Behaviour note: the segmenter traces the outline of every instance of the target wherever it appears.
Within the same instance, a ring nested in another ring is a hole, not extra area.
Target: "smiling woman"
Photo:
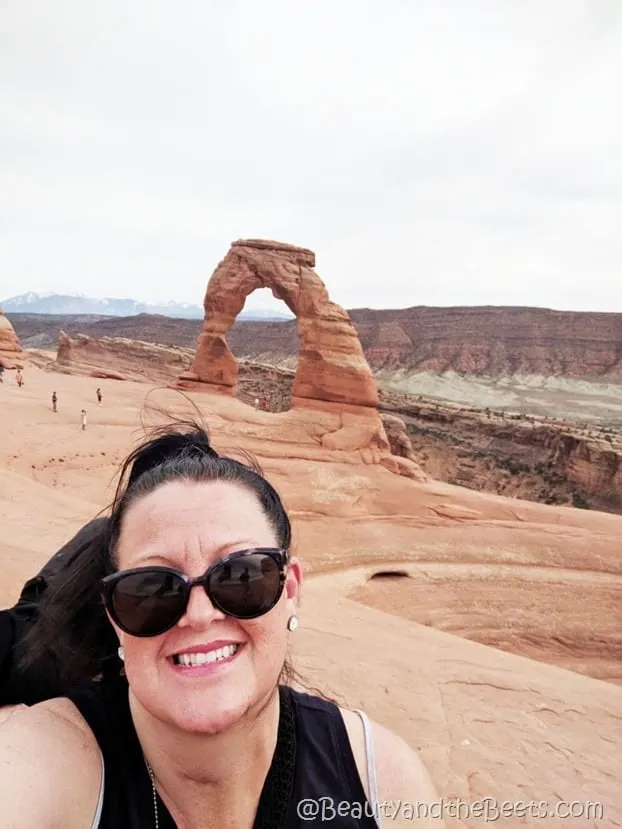
[[[64,669],[68,694],[19,711],[0,724],[0,794],[6,825],[14,827],[182,827],[229,826],[239,828],[308,826],[310,816],[320,821],[323,811],[346,802],[333,826],[372,828],[381,824],[380,802],[437,800],[431,782],[416,753],[400,739],[361,712],[343,709],[323,698],[293,689],[287,658],[289,638],[296,628],[302,581],[301,565],[291,551],[291,522],[278,494],[257,468],[216,454],[204,429],[194,424],[181,430],[171,427],[136,450],[125,460],[103,539],[72,559],[45,597],[37,627],[39,654],[33,647],[31,661],[51,649]]]

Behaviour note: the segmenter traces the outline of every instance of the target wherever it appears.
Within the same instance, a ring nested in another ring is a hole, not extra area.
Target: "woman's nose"
[[[179,626],[199,626],[207,624],[217,619],[225,619],[225,614],[213,605],[205,589],[202,585],[194,585],[191,590],[189,599],[185,614],[179,621]]]

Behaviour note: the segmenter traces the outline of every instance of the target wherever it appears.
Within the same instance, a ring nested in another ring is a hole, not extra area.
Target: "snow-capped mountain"
[[[202,319],[204,315],[203,307],[187,303],[179,303],[171,300],[158,304],[150,304],[127,298],[93,298],[80,294],[64,294],[27,292],[21,295],[10,297],[0,301],[0,307],[6,313],[21,313],[55,315],[67,315],[130,316],[141,314],[157,314],[173,318]],[[245,309],[239,316],[240,319],[274,321],[288,320],[294,318],[289,313],[260,309]]]

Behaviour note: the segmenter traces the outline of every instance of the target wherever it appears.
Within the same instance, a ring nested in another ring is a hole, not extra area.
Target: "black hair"
[[[116,550],[124,515],[130,504],[167,482],[176,480],[203,481],[227,481],[244,487],[255,495],[276,534],[279,547],[289,552],[292,538],[290,521],[280,497],[253,460],[248,465],[233,458],[219,455],[211,445],[207,429],[192,420],[159,428],[158,434],[135,448],[123,463],[109,516],[99,525],[97,531],[65,560],[53,583],[41,598],[38,620],[29,633],[22,666],[34,668],[38,662],[53,656],[68,687],[80,682],[120,675],[122,668],[117,656],[118,640],[104,609],[100,592],[101,578],[116,570]],[[284,667],[283,678],[288,679],[295,676],[288,662]]]

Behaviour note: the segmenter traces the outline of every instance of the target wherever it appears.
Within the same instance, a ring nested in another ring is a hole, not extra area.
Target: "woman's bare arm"
[[[372,722],[379,814],[376,818],[382,826],[401,827],[419,827],[423,829],[446,829],[446,824],[441,812],[440,800],[429,773],[418,754],[404,740],[382,725]],[[368,798],[370,797],[364,734],[359,716],[352,711],[342,710],[360,777]]]
[[[101,760],[95,740],[72,704],[66,700],[57,699],[30,707],[14,706],[0,723],[0,799],[3,829],[57,829],[62,826],[68,829],[83,829],[90,826],[98,798],[101,773]]]

